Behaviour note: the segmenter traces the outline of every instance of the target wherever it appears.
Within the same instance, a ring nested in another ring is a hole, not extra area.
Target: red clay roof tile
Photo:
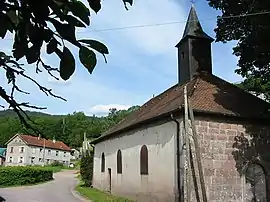
[[[220,78],[208,73],[202,73],[192,80],[186,83],[189,97],[194,111],[198,111],[208,113],[214,113],[222,115],[228,115],[246,118],[254,118],[269,117],[270,104],[251,94],[246,92],[232,84],[225,81]],[[105,133],[99,138],[93,141],[94,144],[100,141],[105,137],[121,131],[135,125],[164,114],[172,112],[183,107],[184,101],[184,84],[178,84],[173,86],[159,95],[151,99],[143,105],[136,111],[124,119],[119,123]]]
[[[44,139],[42,138],[39,139],[37,136],[23,135],[20,134],[19,137],[28,145],[40,147],[43,147],[44,145]],[[71,148],[67,146],[67,145],[60,141],[57,141],[53,142],[53,140],[49,140],[45,139],[45,147],[48,148],[59,150],[67,151],[71,151]]]

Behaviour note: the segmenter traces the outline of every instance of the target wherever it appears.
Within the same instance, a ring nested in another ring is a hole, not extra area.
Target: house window
[[[42,158],[39,158],[39,162],[42,162]]]
[[[13,159],[12,157],[9,157],[9,162],[12,163]]]
[[[101,162],[101,172],[105,172],[105,157],[104,153],[102,153]]]
[[[118,174],[122,174],[122,157],[121,150],[118,150],[117,153],[117,172]]]
[[[48,165],[50,162],[50,160],[49,159],[46,160],[47,162]]]
[[[64,157],[66,157],[66,152],[64,152]]]
[[[40,154],[42,152],[42,148],[40,148]]]
[[[56,151],[56,156],[60,155],[59,154],[59,151]]]
[[[21,147],[20,153],[23,153],[24,151],[24,147]]]
[[[19,163],[23,163],[23,157],[19,157]]]
[[[51,155],[51,150],[48,150],[48,155]]]
[[[31,157],[31,164],[33,164],[35,159],[35,157]]]
[[[258,202],[267,202],[266,179],[265,173],[261,165],[257,164],[251,164],[247,167],[245,178],[246,176],[246,182],[250,184],[249,190],[248,190],[251,196],[251,201]]]
[[[13,153],[14,148],[12,146],[10,149],[10,153]]]
[[[141,175],[148,175],[148,150],[146,146],[144,144],[141,148],[140,155],[140,171]]]

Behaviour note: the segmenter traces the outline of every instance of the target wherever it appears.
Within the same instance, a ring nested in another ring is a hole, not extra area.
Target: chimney
[[[41,137],[40,133],[37,138],[39,141]]]
[[[198,75],[202,72],[207,72],[212,75],[212,70],[211,47],[211,43],[215,40],[209,36],[204,32],[200,23],[198,19],[194,5],[192,5],[185,28],[184,33],[181,40],[176,46],[178,50],[178,83],[182,84],[191,80],[197,75]]]
[[[55,143],[56,142],[55,137],[54,135],[53,139],[53,143]]]

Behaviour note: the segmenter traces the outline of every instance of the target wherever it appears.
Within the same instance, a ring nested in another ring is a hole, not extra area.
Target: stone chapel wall
[[[259,201],[267,201],[266,197],[269,197],[270,192],[269,187],[269,180],[267,181],[270,175],[270,154],[269,149],[270,147],[269,128],[260,125],[240,123],[200,118],[196,122],[196,128],[198,133],[199,143],[203,167],[204,176],[207,192],[208,201],[215,202],[221,201],[240,202],[246,201],[244,202],[252,201],[253,194],[252,190],[256,192],[257,197],[265,198]],[[255,163],[262,167],[265,175],[259,184],[256,185],[256,189],[252,189],[250,183],[246,181],[246,172],[248,167],[251,163]],[[195,195],[194,189],[193,188],[192,201],[197,201]],[[199,185],[199,180],[197,175],[198,183]]]

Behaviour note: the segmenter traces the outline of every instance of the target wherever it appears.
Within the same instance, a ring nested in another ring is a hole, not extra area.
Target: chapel
[[[108,191],[115,195],[123,196],[137,201],[148,202],[154,201],[163,202],[184,202],[186,197],[185,189],[186,183],[185,171],[186,159],[183,133],[184,119],[184,89],[186,85],[188,99],[193,109],[202,167],[203,176],[208,202],[224,201],[237,202],[243,201],[248,202],[255,201],[266,202],[270,200],[270,152],[269,103],[245,91],[213,74],[211,45],[214,39],[204,32],[196,13],[194,6],[192,5],[182,38],[176,46],[178,53],[178,83],[157,96],[151,99],[133,113],[91,143],[95,144],[94,155],[93,186],[101,190]],[[198,201],[197,197],[201,197],[199,181],[195,179],[192,183],[191,201]],[[193,179],[199,176],[194,170]]]

